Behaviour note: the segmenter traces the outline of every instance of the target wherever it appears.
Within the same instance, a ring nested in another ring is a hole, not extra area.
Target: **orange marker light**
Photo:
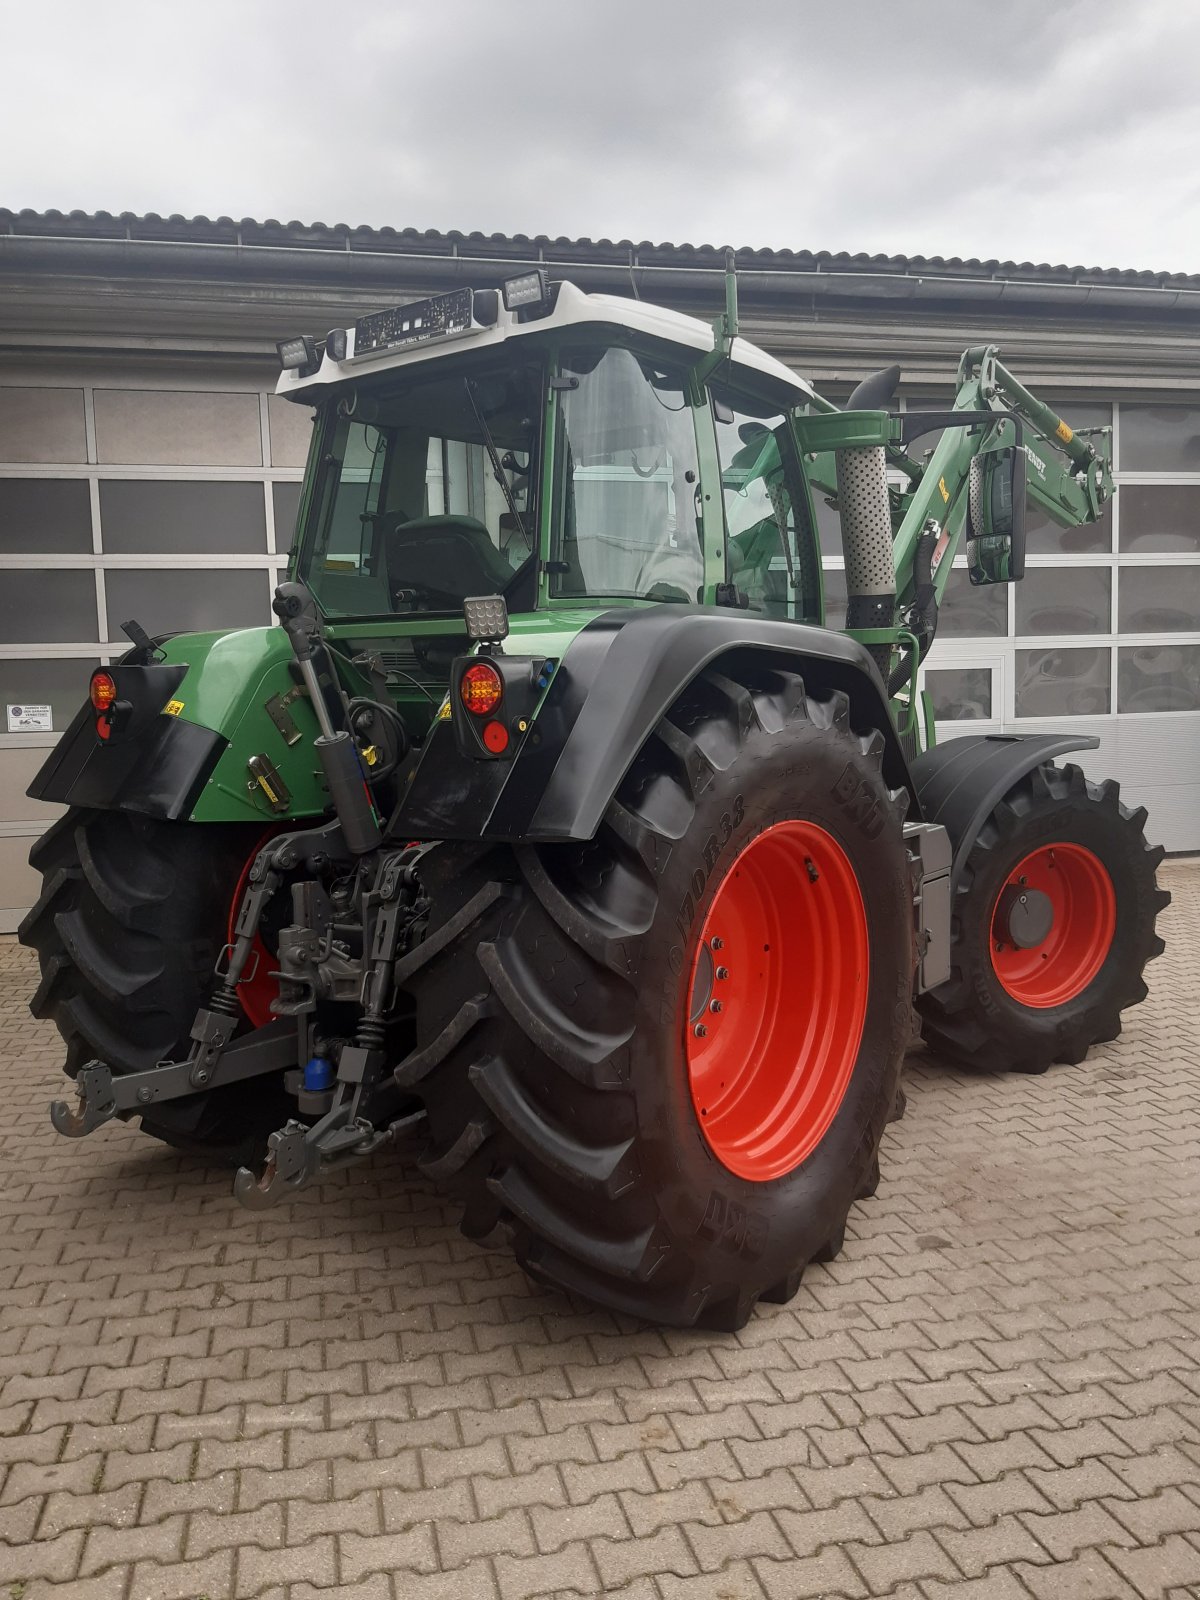
[[[117,699],[117,687],[113,678],[108,672],[100,670],[93,673],[90,683],[89,697],[96,712],[107,712]]]
[[[460,682],[460,697],[467,710],[477,716],[488,716],[497,708],[503,695],[503,682],[497,670],[489,663],[480,661],[474,664],[465,671]]]

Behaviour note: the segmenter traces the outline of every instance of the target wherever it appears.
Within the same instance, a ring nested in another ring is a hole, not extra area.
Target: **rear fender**
[[[924,821],[943,824],[949,834],[953,850],[950,882],[955,885],[978,833],[996,805],[1020,779],[1040,765],[1070,751],[1097,747],[1100,740],[1096,736],[1044,734],[1007,735],[971,735],[953,738],[917,756],[911,768]]]
[[[270,627],[223,633],[181,634],[161,642],[158,666],[121,665],[122,693],[144,673],[146,694],[157,694],[157,676],[167,667],[175,669],[170,697],[144,709],[127,731],[103,745],[96,737],[89,707],[85,704],[29,787],[31,797],[69,805],[125,810],[172,820],[257,822],[320,815],[329,808],[312,743],[320,729],[308,698],[295,692],[291,646],[282,628]],[[246,764],[254,756],[265,756],[287,791],[286,808],[275,812]],[[284,729],[266,708],[278,696],[284,700]]]
[[[599,616],[575,636],[536,716],[535,732],[512,762],[474,762],[459,756],[447,723],[435,729],[408,793],[391,826],[408,837],[539,841],[593,838],[608,805],[637,754],[673,702],[699,673],[716,665],[736,676],[738,664],[774,665],[800,673],[811,693],[823,694],[841,689],[849,696],[854,726],[879,729],[885,740],[884,771],[889,785],[916,794],[889,712],[881,680],[865,648],[844,634],[724,609],[664,606],[610,611]]]

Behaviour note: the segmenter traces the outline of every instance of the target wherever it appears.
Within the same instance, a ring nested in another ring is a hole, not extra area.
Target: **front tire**
[[[417,1048],[396,1072],[401,1086],[424,1101],[432,1137],[422,1167],[461,1197],[469,1234],[506,1226],[529,1274],[617,1311],[675,1326],[741,1327],[759,1299],[790,1299],[806,1262],[838,1253],[849,1207],[878,1183],[878,1145],[892,1109],[909,1029],[912,955],[909,894],[902,826],[907,794],[890,795],[881,777],[882,736],[851,731],[845,696],[811,699],[795,674],[745,667],[733,678],[708,670],[673,706],[626,775],[593,842],[492,851],[468,867],[447,846],[425,943],[404,961],[417,1012]],[[754,894],[729,896],[743,871],[757,882]],[[726,1014],[710,1010],[717,993],[738,991]],[[726,933],[712,963],[716,916]],[[859,906],[841,945],[839,923]]]
[[[1021,780],[995,808],[971,848],[954,896],[950,980],[917,1000],[924,1039],[933,1052],[969,1069],[1043,1072],[1053,1063],[1081,1063],[1091,1046],[1118,1036],[1123,1011],[1147,997],[1143,968],[1165,948],[1155,931],[1156,914],[1170,902],[1170,893],[1158,889],[1154,872],[1165,852],[1145,841],[1145,809],[1130,810],[1120,803],[1117,783],[1090,784],[1078,766],[1045,763]]]

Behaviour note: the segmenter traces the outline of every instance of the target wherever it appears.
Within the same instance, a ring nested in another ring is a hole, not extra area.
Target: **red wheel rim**
[[[279,987],[275,974],[276,960],[263,941],[260,928],[256,931],[247,968],[248,975],[238,984],[237,993],[244,1014],[254,1027],[262,1027],[273,1019],[272,1002],[278,997]],[[286,829],[272,828],[262,835],[247,858],[241,870],[228,909],[226,931],[228,944],[233,945],[237,917],[251,868],[260,851],[269,840],[277,836]]]
[[[821,1142],[841,1105],[857,1059],[866,1015],[869,968],[867,920],[858,880],[846,854],[830,834],[815,824],[794,820],[770,826],[742,850],[719,885],[705,920],[692,968],[686,1052],[691,1097],[705,1140],[719,1161],[738,1176],[760,1183],[779,1177],[798,1167]]]
[[[1116,927],[1116,895],[1109,872],[1091,851],[1079,845],[1061,842],[1040,847],[1020,860],[1008,875],[992,909],[990,950],[993,970],[1005,991],[1021,1004],[1040,1009],[1061,1006],[1080,995],[1094,980],[1111,949]],[[1020,892],[1032,890],[1047,898],[1053,919],[1045,938],[1023,949],[1014,940],[1005,909]]]

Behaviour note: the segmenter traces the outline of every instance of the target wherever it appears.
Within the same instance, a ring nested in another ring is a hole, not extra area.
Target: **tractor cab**
[[[722,357],[712,327],[684,315],[562,285],[508,306],[496,292],[464,292],[371,318],[328,336],[322,350],[303,340],[285,342],[280,394],[318,409],[292,571],[313,593],[331,635],[390,632],[417,640],[460,635],[463,600],[488,593],[503,596],[516,634],[586,608],[645,604],[728,605],[783,619],[821,621],[821,593],[812,508],[791,426],[791,413],[807,408],[812,392],[794,373],[741,339]],[[424,681],[437,650],[431,643],[414,666],[407,649],[392,650],[395,670]],[[413,685],[397,674],[394,686],[403,699]]]

